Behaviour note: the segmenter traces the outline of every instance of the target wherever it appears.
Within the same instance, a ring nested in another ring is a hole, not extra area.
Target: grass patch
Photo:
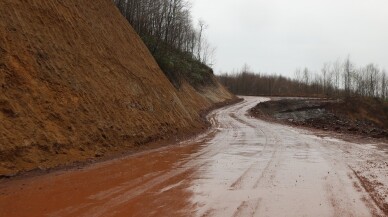
[[[204,86],[214,85],[213,70],[208,66],[197,60],[191,53],[187,52],[183,52],[168,45],[163,43],[158,43],[151,37],[143,37],[144,42],[152,53],[155,59],[159,66],[170,81],[177,89],[179,89],[183,80],[185,80],[195,88],[199,89]]]

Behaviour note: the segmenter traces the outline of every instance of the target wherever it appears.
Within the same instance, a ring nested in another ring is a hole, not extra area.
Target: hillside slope
[[[2,0],[0,7],[0,174],[5,175],[33,169],[37,167],[48,168],[63,164],[120,151],[127,150],[157,139],[170,137],[203,128],[204,124],[199,113],[219,102],[235,98],[218,83],[196,90],[185,81],[178,91],[165,76],[141,40],[115,7],[111,0],[82,1],[36,0],[25,1],[19,0]]]

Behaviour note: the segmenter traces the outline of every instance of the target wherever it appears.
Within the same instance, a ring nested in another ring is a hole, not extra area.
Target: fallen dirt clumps
[[[380,101],[376,99],[361,99],[357,98],[342,100],[318,99],[297,99],[277,99],[261,103],[251,109],[250,114],[256,117],[274,121],[278,121],[296,126],[302,126],[341,133],[361,135],[368,137],[377,138],[388,139],[388,103]]]

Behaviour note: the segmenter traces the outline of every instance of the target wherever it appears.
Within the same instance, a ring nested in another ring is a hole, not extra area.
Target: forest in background
[[[184,78],[195,87],[201,85],[205,85],[213,81],[209,77],[209,72],[212,72],[211,66],[215,49],[210,46],[204,35],[207,26],[203,20],[199,20],[196,25],[191,17],[190,4],[187,0],[113,0],[120,11],[129,22],[145,43],[148,48],[165,74],[174,85],[179,88],[181,82],[181,78]]]
[[[315,73],[307,68],[296,70],[294,78],[288,78],[281,75],[271,74],[273,75],[252,72],[246,64],[239,72],[225,73],[218,75],[218,79],[232,92],[239,95],[254,95],[277,96],[300,96],[323,97],[346,97],[357,96],[379,98],[386,100],[388,99],[388,79],[386,71],[373,64],[369,64],[362,67],[358,67],[348,58],[343,61],[338,60],[334,62],[325,63],[320,73]]]

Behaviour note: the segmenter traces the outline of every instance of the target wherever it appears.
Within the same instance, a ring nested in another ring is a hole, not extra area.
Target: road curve
[[[350,154],[362,152],[366,148],[325,137],[317,137],[307,131],[255,119],[246,115],[247,111],[259,102],[267,99],[256,97],[246,97],[243,102],[214,111],[208,117],[213,126],[207,133],[189,141],[163,148],[74,170],[58,172],[41,176],[9,181],[0,182],[0,216],[14,217],[53,216],[99,216],[103,217],[116,216],[275,216],[384,216],[375,201],[363,188],[353,168],[359,162]]]

